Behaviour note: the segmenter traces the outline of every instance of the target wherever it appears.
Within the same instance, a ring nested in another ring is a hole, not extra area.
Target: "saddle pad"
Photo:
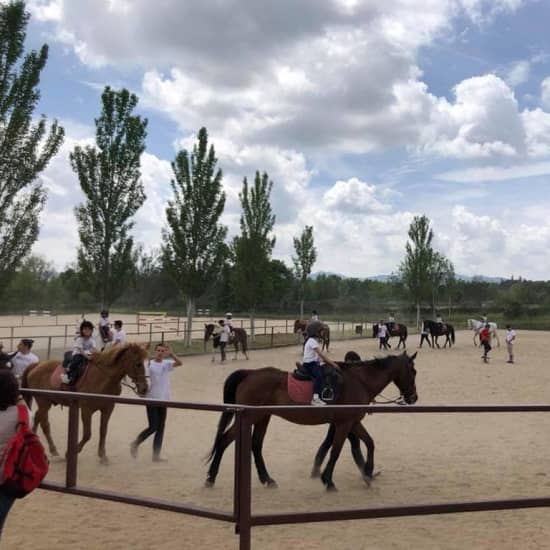
[[[289,373],[287,379],[287,384],[288,392],[290,399],[296,403],[304,404],[308,404],[311,402],[313,395],[313,381],[300,381],[295,379],[291,373]]]

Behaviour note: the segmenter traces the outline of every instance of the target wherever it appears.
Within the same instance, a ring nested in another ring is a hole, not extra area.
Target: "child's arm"
[[[174,354],[171,348],[168,344],[165,344],[165,345],[167,352],[167,357],[173,360],[174,362],[174,367],[180,366],[183,364],[179,358]]]
[[[330,365],[335,368],[339,369],[340,368],[338,364],[331,360],[328,356],[323,353],[319,347],[316,347],[316,352],[319,356],[325,363]]]

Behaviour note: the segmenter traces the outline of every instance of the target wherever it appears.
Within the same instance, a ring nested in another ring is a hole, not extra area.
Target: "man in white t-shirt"
[[[150,387],[146,397],[149,399],[158,399],[164,401],[170,401],[170,383],[169,376],[174,367],[181,366],[182,362],[172,351],[169,345],[165,343],[161,343],[156,346],[154,356],[149,362]],[[138,446],[151,435],[154,434],[153,446],[153,461],[158,462],[165,461],[160,456],[167,413],[166,407],[162,406],[152,406],[148,405],[147,408],[148,427],[142,431],[132,443],[130,449],[131,454],[134,458],[137,456]]]
[[[226,347],[230,339],[231,332],[230,331],[230,324],[222,319],[218,323],[221,328],[220,337],[220,341],[221,363],[225,362],[226,358]]]
[[[508,324],[506,327],[506,335],[505,339],[507,347],[507,351],[509,356],[507,363],[514,364],[514,344],[516,337],[516,331]]]
[[[30,351],[34,342],[32,339],[27,339],[25,338],[20,341],[17,347],[17,352],[11,357],[12,370],[18,380],[19,380],[27,367],[32,364],[39,362],[39,357]]]
[[[113,346],[116,345],[124,345],[126,342],[126,335],[122,328],[124,323],[120,320],[115,320],[114,323],[115,332],[113,338]]]
[[[378,326],[378,330],[377,334],[379,339],[379,349],[388,349],[388,330],[386,325],[382,319],[379,322]]]

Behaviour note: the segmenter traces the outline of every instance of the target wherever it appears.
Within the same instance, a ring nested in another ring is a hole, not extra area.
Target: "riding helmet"
[[[103,317],[108,317],[109,313],[109,311],[105,309],[103,309],[102,311],[101,309],[100,315]]]

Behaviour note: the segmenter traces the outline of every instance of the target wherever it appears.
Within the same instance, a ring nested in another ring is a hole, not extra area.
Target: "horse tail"
[[[234,372],[225,380],[223,394],[225,404],[236,404],[236,394],[238,386],[246,377],[250,371],[240,369]],[[222,438],[229,424],[232,420],[235,413],[231,411],[224,411],[221,415],[218,425],[213,446],[209,454],[206,459],[206,464],[210,463],[219,447]]]
[[[449,327],[450,332],[450,336],[453,344],[455,343],[455,334],[454,327],[452,326]]]
[[[401,325],[402,329],[402,336],[403,340],[406,340],[408,336],[408,330],[406,326],[407,325]]]
[[[22,376],[21,381],[21,385],[20,383],[21,388],[29,388],[28,381],[28,376],[31,371],[39,364],[35,363],[26,368]],[[32,404],[32,395],[24,394],[23,397],[29,409],[31,408]]]
[[[247,334],[245,330],[243,330],[241,334],[242,336],[241,342],[242,348],[243,353],[246,355],[248,350],[247,343]]]

